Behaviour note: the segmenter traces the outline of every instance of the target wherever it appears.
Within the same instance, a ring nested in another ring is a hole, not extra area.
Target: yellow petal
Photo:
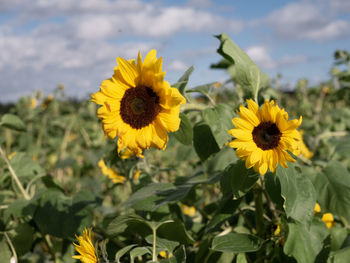
[[[127,82],[130,86],[131,87],[135,87],[137,86],[137,82],[136,81],[138,77],[138,75],[137,70],[135,65],[133,65],[124,59],[125,58],[118,57],[117,60],[118,65],[122,76],[126,83]]]

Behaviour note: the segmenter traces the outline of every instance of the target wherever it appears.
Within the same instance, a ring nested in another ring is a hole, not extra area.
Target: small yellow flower
[[[46,109],[49,104],[54,100],[54,96],[53,94],[49,94],[44,100],[41,104],[41,107],[44,109]]]
[[[139,169],[135,171],[133,178],[134,180],[138,180],[139,177],[141,173],[141,169],[140,171]]]
[[[102,106],[98,110],[97,115],[102,121],[104,133],[112,139],[118,136],[118,152],[128,149],[142,159],[142,150],[153,147],[165,150],[168,140],[167,132],[173,132],[179,129],[180,123],[179,112],[180,114],[180,105],[186,103],[185,99],[176,88],[172,88],[168,82],[164,80],[165,73],[162,69],[162,58],[156,59],[156,50],[151,50],[142,62],[141,53],[138,54],[137,61],[133,60],[128,61],[120,57],[116,58],[118,66],[114,68],[114,74],[111,79],[104,80],[101,84],[99,91],[91,95],[91,101]]]
[[[33,109],[37,107],[37,99],[33,97],[32,99],[31,97],[31,108]]]
[[[110,178],[113,182],[114,183],[124,183],[126,180],[126,178],[117,174],[117,172],[112,169],[107,167],[103,159],[101,159],[98,163],[98,165],[101,169],[102,173]]]
[[[163,258],[171,258],[173,256],[172,253],[169,253],[168,255],[167,251],[164,250],[159,252],[159,256]]]
[[[322,220],[326,225],[330,230],[334,224],[335,226],[334,218],[332,214],[330,213],[325,213],[324,215],[323,213]]]
[[[190,217],[194,217],[196,212],[196,210],[194,206],[188,206],[184,204],[181,204],[181,209],[182,207],[183,214],[190,216]]]
[[[314,209],[314,214],[319,213],[321,212],[321,208],[319,204],[319,203],[316,202]]]
[[[251,100],[247,100],[248,108],[241,105],[237,114],[240,116],[231,120],[236,128],[228,131],[230,135],[237,138],[230,142],[229,147],[236,148],[236,155],[245,161],[247,169],[253,167],[255,171],[262,175],[266,173],[269,168],[271,172],[275,172],[278,162],[284,167],[288,167],[287,162],[293,162],[296,160],[287,152],[289,151],[297,156],[300,152],[299,133],[296,129],[300,126],[303,118],[288,121],[288,114],[284,109],[280,109],[278,105],[273,101],[266,100],[260,109],[257,103]]]
[[[304,134],[303,130],[300,130],[299,133],[300,150],[300,154],[305,157],[305,158],[310,159],[313,157],[314,153],[309,150],[305,143],[303,139],[303,132]]]
[[[92,243],[91,238],[91,229],[90,227],[89,231],[85,228],[84,228],[82,236],[78,236],[76,235],[79,245],[73,243],[75,247],[76,251],[81,255],[75,255],[71,257],[79,260],[83,263],[97,263],[98,261],[95,248]]]
[[[13,152],[8,155],[8,159],[10,160],[17,154],[16,150],[15,152]]]
[[[280,234],[281,230],[280,224],[277,224],[277,226],[274,232],[274,236],[278,236]]]

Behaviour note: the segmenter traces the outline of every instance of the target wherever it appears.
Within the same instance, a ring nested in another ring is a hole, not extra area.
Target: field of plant
[[[22,98],[11,107],[2,109],[0,123],[0,262],[9,262],[144,262],[242,263],[249,262],[333,262],[342,263],[349,262],[350,254],[350,53],[339,50],[334,53],[334,64],[330,66],[329,81],[311,87],[306,79],[301,79],[291,92],[281,88],[278,78],[270,79],[225,33],[217,37],[220,42],[218,50],[223,59],[212,65],[213,70],[227,70],[227,82],[217,82],[195,87],[190,86],[191,67],[170,87],[163,81],[162,64],[153,51],[128,61],[120,58],[113,78],[103,82],[90,101],[72,101],[65,96],[64,87],[60,86],[50,95],[40,93]]]

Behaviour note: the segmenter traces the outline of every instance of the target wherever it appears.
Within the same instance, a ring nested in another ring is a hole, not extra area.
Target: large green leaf
[[[143,229],[142,233],[139,234],[144,234],[151,233],[152,229],[145,219],[139,216],[134,214],[128,214],[130,215],[125,215],[119,216],[110,221],[107,227],[106,232],[109,236],[113,236],[111,237],[117,236],[121,233],[129,226],[133,226],[133,227],[137,226],[137,229]]]
[[[181,113],[180,114],[181,121],[180,125],[179,130],[173,133],[173,134],[178,141],[185,145],[188,145],[192,144],[193,136],[193,129],[190,121],[186,115],[187,114]]]
[[[323,172],[317,174],[317,176],[314,182],[318,195],[318,200],[322,207],[331,212],[346,219],[349,224],[350,220],[350,174],[344,166],[339,162],[335,161],[331,161],[323,170]]]
[[[194,126],[193,131],[194,138],[193,139],[194,147],[196,151],[197,154],[203,162],[207,159],[213,154],[220,151],[220,149],[212,133],[210,126],[205,122],[201,121]]]
[[[157,230],[157,235],[158,235],[162,238],[167,239],[172,241],[176,241],[184,245],[193,244],[194,242],[193,238],[192,238],[186,230],[184,225],[182,222],[178,221],[172,221],[162,224]]]
[[[237,163],[229,165],[225,171],[225,177],[230,183],[232,191],[235,200],[236,199],[240,198],[243,196],[251,189],[259,178],[260,175],[257,173],[252,169],[247,169],[245,166],[245,162],[241,161],[238,161]]]
[[[251,252],[259,250],[262,244],[263,240],[260,238],[256,236],[248,234],[236,233],[232,233],[222,236],[218,236],[213,239],[212,245],[212,249],[216,251],[227,252],[239,253],[244,252]]]
[[[18,131],[26,131],[26,127],[24,123],[18,116],[11,114],[4,114],[1,119],[0,124],[1,125],[7,128],[12,129]]]
[[[188,82],[190,76],[194,70],[194,68],[192,65],[191,67],[187,69],[185,73],[181,76],[177,83],[173,84],[172,85],[173,88],[177,88],[180,92],[183,95]]]
[[[158,204],[164,199],[164,195],[159,194],[162,192],[171,190],[176,189],[174,185],[170,183],[151,183],[153,184],[148,184],[148,185],[141,188],[133,194],[130,197],[124,204],[124,206],[129,207],[131,207],[137,210],[146,211],[154,211],[157,207],[158,209]]]
[[[249,89],[253,96],[257,94],[259,89],[265,86],[269,83],[269,78],[267,74],[263,73],[244,51],[240,48],[230,39],[226,33],[217,36],[221,43],[218,52],[233,65],[228,68],[228,71],[231,75],[236,84],[238,84]]]
[[[27,154],[28,153],[18,152],[10,161],[10,163],[14,170],[15,170],[16,174],[19,178],[23,178],[25,177],[28,179],[32,179],[33,177],[45,174],[45,170],[36,162],[34,161],[32,157]]]
[[[91,225],[93,218],[93,207],[97,205],[96,197],[91,193],[87,191],[81,191],[72,198],[66,197],[62,192],[55,190],[46,190],[38,198],[38,206],[34,215],[34,221],[42,232],[61,238],[73,239],[75,234],[78,234],[82,232],[84,228]]]
[[[3,235],[1,235],[2,239],[0,239],[0,257],[2,262],[11,262],[11,260],[12,254],[8,245],[6,239]]]
[[[328,263],[344,263],[349,261],[350,255],[350,247],[347,247],[342,249],[331,253],[329,258],[327,262]]]
[[[228,133],[228,130],[233,128],[232,121],[233,116],[233,112],[232,108],[225,104],[218,104],[213,108],[208,108],[202,111],[203,118],[208,124],[217,143],[219,147],[222,147],[225,143],[231,139],[231,137]]]
[[[298,222],[292,223],[288,223],[288,235],[283,249],[285,254],[292,256],[300,263],[306,263],[313,262],[318,254],[321,250],[323,246],[323,240],[329,235],[329,231],[324,223],[319,219],[315,218],[312,223],[310,228],[305,225]]]
[[[313,185],[309,178],[304,176],[295,170],[295,166],[290,163],[288,168],[284,168],[280,166],[277,167],[276,173],[280,181],[281,187],[281,194],[284,199],[284,206],[287,216],[292,218],[302,223],[306,224],[310,223],[313,217],[313,211],[316,201],[316,193]]]

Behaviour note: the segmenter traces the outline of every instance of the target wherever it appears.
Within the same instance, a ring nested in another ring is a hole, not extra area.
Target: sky
[[[163,69],[167,71],[165,79],[173,84],[192,64],[195,69],[188,83],[190,87],[217,81],[225,81],[230,77],[223,71],[210,69],[210,64],[218,62],[221,58],[216,52],[220,42],[214,36],[226,32],[253,60],[261,69],[273,78],[278,74],[282,74],[282,83],[292,87],[300,78],[308,78],[313,84],[330,78],[329,71],[333,64],[333,54],[336,49],[350,49],[350,0],[305,0],[293,1],[271,0],[262,1],[192,0],[163,1],[159,0],[0,0],[0,102],[15,102],[20,96],[32,95],[41,89],[46,95],[50,93],[60,84],[65,85],[65,92],[71,97],[82,99],[88,98],[89,94],[96,92],[103,80],[112,76],[117,56],[129,59],[136,58],[139,50],[145,56],[150,49],[157,49],[157,56],[163,57]]]

